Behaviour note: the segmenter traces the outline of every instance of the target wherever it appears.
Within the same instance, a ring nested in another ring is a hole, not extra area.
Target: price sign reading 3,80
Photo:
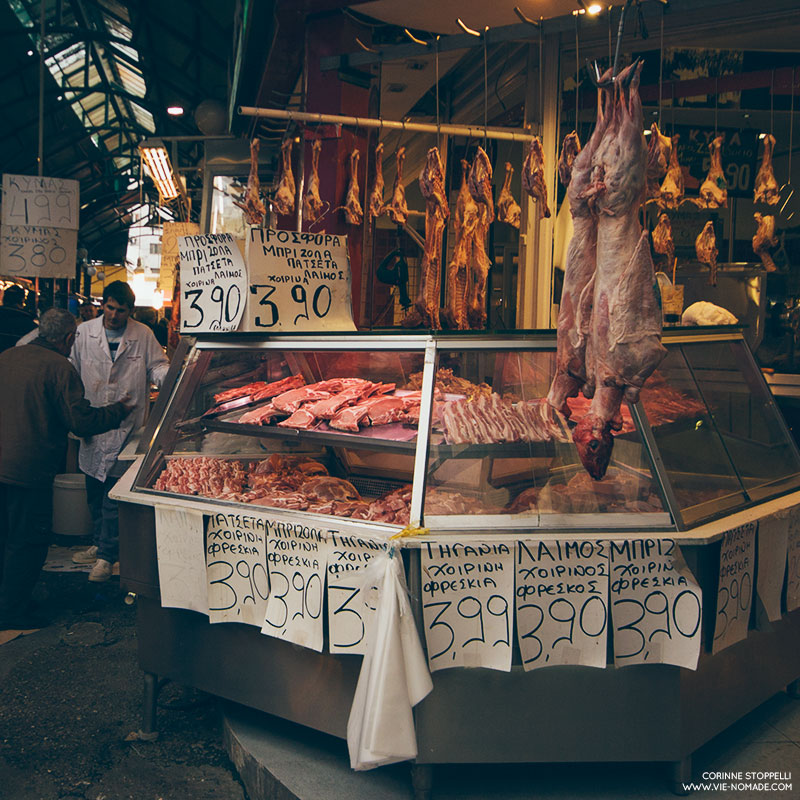
[[[513,549],[505,543],[492,544],[432,543],[427,541],[422,547],[422,592],[423,614],[430,671],[458,666],[485,667],[508,671],[511,666],[511,639],[513,628]]]

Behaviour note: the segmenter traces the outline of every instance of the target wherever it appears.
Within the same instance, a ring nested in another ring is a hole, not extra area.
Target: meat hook
[[[624,23],[626,12],[633,0],[625,0],[625,4],[622,8],[619,22],[615,52],[612,71],[612,81],[616,79],[618,72],[620,49],[622,37],[624,29]]]
[[[413,42],[418,44],[422,46],[429,47],[430,43],[426,41],[420,39],[414,36],[407,28],[403,28],[404,32]]]
[[[482,36],[481,32],[477,30],[469,28],[460,18],[457,18],[456,21],[459,26],[467,33],[474,36],[478,37]],[[486,29],[488,32],[488,27]]]
[[[513,9],[515,13],[522,22],[532,25],[535,28],[539,28],[540,23],[526,16],[517,5]]]

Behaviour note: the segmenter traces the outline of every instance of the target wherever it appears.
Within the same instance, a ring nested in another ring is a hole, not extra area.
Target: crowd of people
[[[118,458],[134,431],[143,425],[148,410],[150,385],[160,386],[170,365],[160,338],[166,343],[166,326],[160,326],[154,309],[136,309],[134,291],[122,280],[106,285],[99,308],[85,302],[78,310],[78,318],[65,309],[51,308],[41,313],[38,323],[24,309],[24,290],[16,285],[6,288],[0,312],[0,373],[4,377],[0,396],[0,632],[36,629],[47,624],[33,604],[33,590],[51,542],[53,480],[64,469],[68,432],[80,438],[78,465],[86,480],[87,499],[92,517],[92,545],[74,556],[75,562],[93,565],[88,580],[98,583],[110,579],[118,554],[118,512],[109,492],[128,466]]]

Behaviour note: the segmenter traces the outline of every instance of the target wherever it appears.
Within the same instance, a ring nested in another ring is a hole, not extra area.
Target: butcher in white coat
[[[118,558],[118,511],[116,502],[107,496],[127,466],[117,460],[130,435],[144,424],[148,407],[150,384],[160,385],[168,370],[169,362],[151,329],[131,318],[136,296],[124,281],[114,281],[104,288],[102,315],[79,325],[70,358],[80,375],[84,385],[87,398],[92,406],[101,407],[123,398],[135,408],[118,429],[81,440],[78,465],[86,477],[87,497],[92,516],[94,544],[88,550],[75,554],[73,561],[94,564],[88,580],[99,582],[108,580],[112,573],[112,565]]]

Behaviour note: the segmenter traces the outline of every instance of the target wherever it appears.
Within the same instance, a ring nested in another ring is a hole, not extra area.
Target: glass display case
[[[668,356],[645,386],[639,405],[623,408],[623,427],[617,434],[606,478],[596,482],[583,470],[570,431],[590,405],[582,396],[570,401],[570,420],[553,412],[545,402],[555,364],[555,335],[549,332],[496,336],[353,335],[260,337],[248,335],[207,337],[196,342],[155,431],[133,487],[136,492],[297,511],[305,517],[342,517],[373,525],[401,527],[418,521],[432,531],[595,530],[681,530],[800,487],[800,455],[740,332],[704,330],[665,332]]]

